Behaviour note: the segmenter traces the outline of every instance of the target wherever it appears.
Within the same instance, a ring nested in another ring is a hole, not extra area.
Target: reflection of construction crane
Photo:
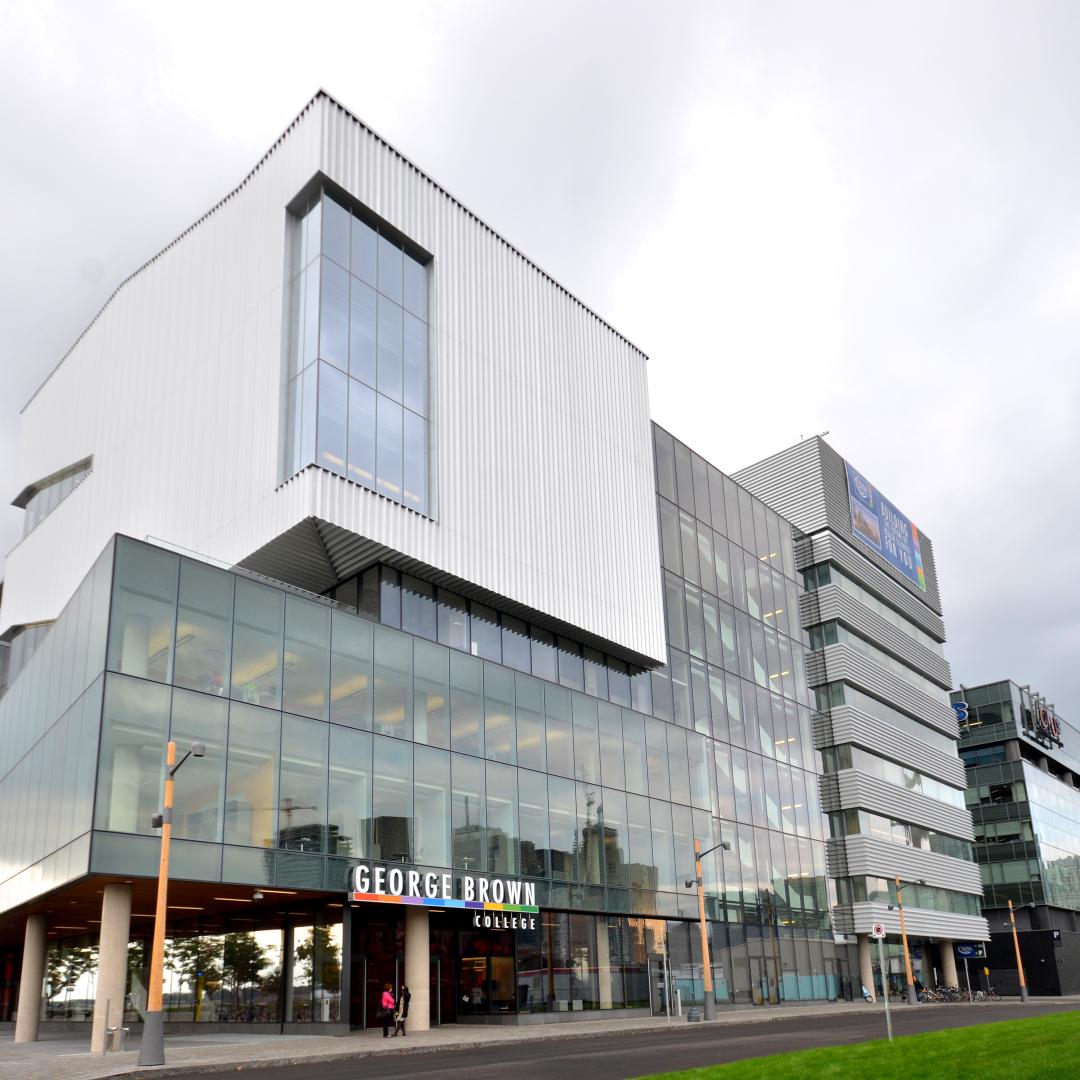
[[[248,813],[266,812],[270,811],[285,815],[285,825],[278,830],[279,838],[301,845],[298,849],[304,851],[303,844],[315,844],[318,838],[310,836],[300,836],[292,839],[289,835],[293,828],[293,814],[302,811],[314,811],[320,808],[314,805],[300,805],[291,797],[284,797],[277,806],[252,806],[245,808]]]

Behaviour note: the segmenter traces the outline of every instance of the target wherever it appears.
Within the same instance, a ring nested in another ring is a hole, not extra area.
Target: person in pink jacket
[[[389,1026],[394,1022],[395,1000],[392,991],[392,984],[386,983],[383,990],[378,1018],[381,1022],[383,1027],[383,1038],[389,1038]]]

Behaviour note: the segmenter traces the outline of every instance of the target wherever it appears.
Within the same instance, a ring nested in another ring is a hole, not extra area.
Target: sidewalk
[[[615,1033],[630,1035],[687,1026],[686,1017],[621,1019],[525,1026],[449,1025],[426,1032],[415,1032],[402,1039],[383,1039],[379,1029],[342,1036],[292,1036],[222,1033],[166,1036],[166,1066],[140,1069],[137,1064],[137,1040],[132,1040],[133,1050],[93,1056],[86,1049],[90,1035],[48,1037],[36,1043],[15,1045],[9,1035],[0,1039],[0,1080],[99,1080],[112,1076],[168,1077],[195,1072],[206,1075],[242,1070],[245,1066],[297,1064],[309,1060],[356,1060],[376,1055],[448,1049],[467,1049],[500,1044],[528,1043],[546,1039],[570,1040]],[[881,1007],[858,1002],[729,1009],[708,1026],[772,1022],[788,1018],[814,1016],[831,1017],[850,1012],[862,1014]]]

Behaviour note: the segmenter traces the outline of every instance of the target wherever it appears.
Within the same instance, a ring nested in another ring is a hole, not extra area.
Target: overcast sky
[[[727,472],[819,431],[934,540],[955,678],[970,684],[1007,675],[1037,687],[1076,723],[1080,718],[1080,577],[1072,568],[1080,523],[1080,444],[1075,417],[1080,388],[1080,5],[1068,2],[712,2],[392,2],[370,4],[0,2],[0,203],[6,210],[0,261],[0,495],[5,505],[21,485],[14,459],[18,410],[119,282],[234,186],[322,85],[649,354],[653,417]],[[0,553],[17,543],[21,511],[0,510]]]

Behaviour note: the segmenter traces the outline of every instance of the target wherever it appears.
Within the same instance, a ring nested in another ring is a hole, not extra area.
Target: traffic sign
[[[882,939],[886,937],[886,929],[883,923],[878,922],[873,925],[870,936],[875,939]]]
[[[986,951],[985,944],[979,943],[958,943],[955,947],[956,956],[963,958],[973,958],[978,959],[986,957]]]

